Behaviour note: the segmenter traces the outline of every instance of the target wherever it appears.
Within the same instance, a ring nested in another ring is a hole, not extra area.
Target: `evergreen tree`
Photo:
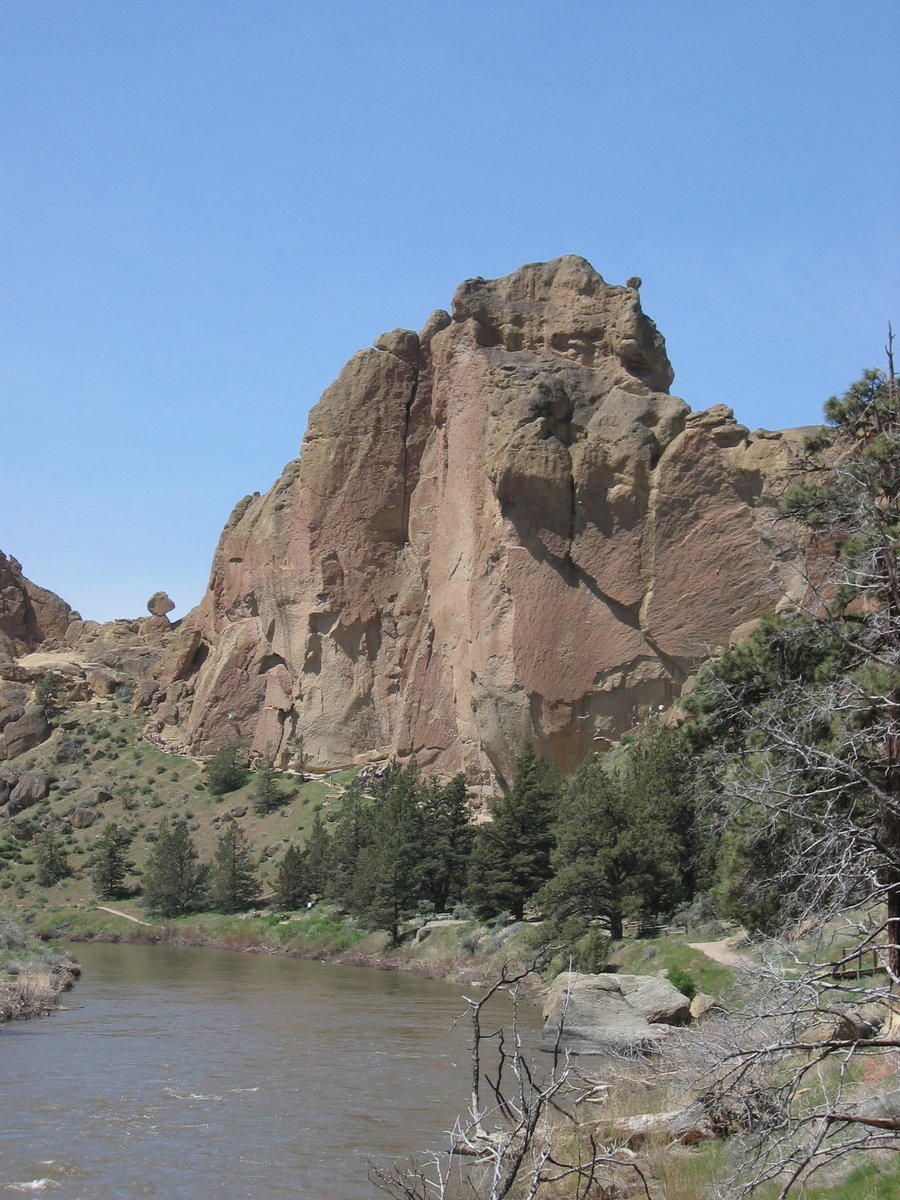
[[[423,885],[423,896],[430,900],[436,912],[443,912],[450,898],[461,899],[465,888],[474,832],[471,824],[465,776],[460,773],[444,786],[433,780],[425,789],[421,803],[424,845],[421,866]]]
[[[310,891],[314,895],[330,895],[329,886],[329,872],[331,849],[331,840],[318,807],[314,814],[313,821],[309,836],[306,840],[304,854]]]
[[[210,874],[209,893],[210,904],[217,912],[232,913],[248,906],[258,894],[259,885],[253,869],[253,856],[245,834],[232,817],[219,838]]]
[[[254,773],[255,779],[253,791],[254,795],[254,809],[257,814],[264,815],[274,810],[283,801],[278,786],[278,773],[275,768],[274,752],[271,746],[267,746],[265,753],[261,756]]]
[[[61,676],[54,672],[48,672],[39,679],[35,688],[34,700],[41,710],[45,718],[50,721],[62,711],[63,706],[60,699],[65,687],[65,682]]]
[[[634,831],[633,889],[639,897],[638,912],[645,919],[670,915],[678,904],[690,900],[701,886],[710,886],[714,867],[709,855],[714,851],[702,837],[695,814],[694,785],[698,765],[682,732],[665,730],[652,721],[627,749],[625,765],[620,778],[627,823]]]
[[[176,822],[170,827],[167,819],[163,818],[157,830],[157,839],[146,861],[143,883],[144,901],[147,909],[167,918],[177,916],[201,906],[204,896],[208,870],[198,862],[198,854],[184,822]]]
[[[538,902],[546,916],[557,926],[579,917],[582,933],[592,918],[603,917],[608,921],[611,939],[622,939],[624,917],[639,907],[641,882],[637,844],[641,834],[631,819],[630,801],[619,781],[608,774],[597,755],[582,762],[563,787],[555,829],[555,845],[552,856],[553,876],[541,891]]]
[[[328,843],[326,879],[322,889],[330,899],[353,912],[364,914],[368,897],[368,874],[360,868],[373,841],[375,804],[365,796],[355,779],[349,786],[341,801]]]
[[[34,840],[34,857],[37,870],[37,881],[42,886],[49,887],[72,873],[61,835],[54,826],[48,825],[39,832]]]
[[[240,762],[241,748],[237,743],[230,743],[219,748],[212,757],[206,767],[206,774],[209,790],[215,795],[221,795],[242,787],[247,779],[247,768]]]
[[[559,781],[555,769],[538,757],[530,744],[526,744],[518,757],[514,782],[509,795],[494,800],[490,805],[492,823],[477,828],[470,861],[467,896],[481,916],[489,916],[508,909],[518,920],[522,918],[526,904],[551,875],[550,858],[554,840],[553,829],[559,791]]]
[[[376,806],[371,847],[359,862],[357,870],[357,895],[364,897],[367,915],[377,926],[388,930],[393,947],[399,944],[399,926],[404,916],[414,910],[421,893],[423,845],[423,823],[419,806],[421,783],[418,769],[413,761],[407,768],[393,771],[382,798]]]
[[[304,906],[310,898],[309,876],[304,853],[291,843],[285,853],[280,864],[275,885],[275,904],[277,908],[287,911],[294,911]]]
[[[125,882],[128,865],[122,846],[118,828],[114,822],[109,822],[93,846],[90,859],[91,877],[96,893],[100,898],[117,899],[129,894]]]

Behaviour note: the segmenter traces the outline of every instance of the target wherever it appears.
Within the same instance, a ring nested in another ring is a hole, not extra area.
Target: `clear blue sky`
[[[815,423],[825,399],[881,360],[888,319],[900,326],[897,54],[900,14],[898,0],[582,0],[308,2],[281,0],[0,0],[0,470],[0,548],[19,557],[28,575],[95,619],[142,614],[151,591],[167,588],[182,614],[201,598],[219,532],[236,500],[268,488],[300,445],[309,408],[352,353],[395,325],[418,328],[465,277],[503,275],[523,263],[578,252],[613,283],[640,273],[644,306],[666,336],[678,393],[696,409],[725,401],[750,428]]]

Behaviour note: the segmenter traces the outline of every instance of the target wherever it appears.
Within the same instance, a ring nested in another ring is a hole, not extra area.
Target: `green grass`
[[[73,704],[57,720],[73,726],[56,734],[50,741],[5,765],[24,773],[28,769],[38,769],[55,778],[47,801],[21,814],[22,821],[34,826],[45,815],[58,823],[64,831],[73,808],[89,799],[89,789],[101,787],[113,797],[98,807],[98,821],[90,828],[72,831],[65,839],[73,874],[50,888],[41,888],[31,876],[33,861],[26,841],[17,842],[7,827],[0,831],[0,896],[20,914],[59,914],[88,909],[98,902],[89,876],[88,850],[110,820],[133,834],[128,854],[137,867],[127,882],[135,884],[152,845],[143,835],[154,830],[163,816],[189,818],[193,837],[202,861],[211,861],[224,819],[238,805],[247,807],[239,821],[261,863],[259,874],[262,894],[272,889],[282,846],[301,842],[311,826],[317,804],[329,808],[341,787],[357,774],[353,769],[301,783],[296,776],[286,774],[278,778],[283,803],[262,817],[253,811],[255,780],[251,774],[245,787],[221,796],[213,796],[202,781],[202,766],[190,758],[165,753],[139,737],[144,718],[113,702]],[[76,762],[56,764],[53,754],[62,739],[80,748]],[[144,916],[138,904],[124,905],[137,916]],[[276,845],[280,851],[270,858],[264,851]]]
[[[692,949],[686,937],[669,935],[651,939],[636,939],[619,943],[610,955],[610,965],[616,965],[621,973],[654,974],[664,969],[678,968],[688,973],[693,979],[699,991],[717,997],[728,991],[733,983],[733,972],[727,967],[714,961],[702,952]]]

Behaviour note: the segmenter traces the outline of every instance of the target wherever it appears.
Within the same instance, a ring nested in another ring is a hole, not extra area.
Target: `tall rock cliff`
[[[159,734],[204,752],[238,736],[285,759],[300,735],[313,764],[340,764],[366,752],[417,754],[420,764],[441,771],[466,770],[472,780],[506,779],[523,738],[535,739],[564,771],[629,728],[639,716],[674,699],[699,660],[741,623],[772,607],[795,584],[789,551],[774,528],[766,479],[788,460],[784,438],[752,438],[723,405],[695,415],[667,391],[673,379],[662,336],[642,311],[637,288],[608,285],[584,259],[569,257],[524,267],[505,279],[467,281],[456,291],[451,314],[437,310],[420,333],[395,329],[353,357],[311,413],[302,451],[268,493],[240,501],[220,538],[205,599],[183,624],[164,682],[171,683]]]

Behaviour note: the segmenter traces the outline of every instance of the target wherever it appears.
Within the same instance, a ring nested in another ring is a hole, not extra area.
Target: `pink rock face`
[[[219,542],[207,595],[179,635],[197,650],[170,677],[191,679],[194,697],[183,735],[201,753],[239,737],[286,760],[300,737],[312,765],[341,765],[366,752],[416,754],[421,765],[439,771],[465,770],[472,780],[508,779],[523,738],[534,739],[566,772],[650,710],[673,699],[710,646],[726,641],[732,628],[774,607],[793,581],[784,545],[774,540],[765,479],[787,459],[781,440],[754,441],[723,406],[697,415],[667,391],[673,377],[661,335],[641,310],[637,289],[608,286],[584,259],[569,257],[523,268],[505,279],[468,281],[458,289],[451,315],[435,312],[420,335],[396,329],[353,357],[313,411],[301,453],[267,494],[239,502]]]

